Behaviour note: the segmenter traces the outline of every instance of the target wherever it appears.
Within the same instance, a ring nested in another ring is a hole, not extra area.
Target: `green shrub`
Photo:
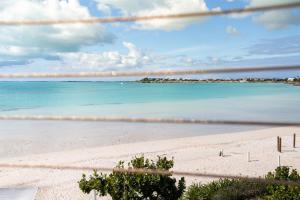
[[[258,196],[262,196],[266,190],[266,185],[262,183],[258,182],[242,180],[221,179],[204,185],[198,184],[194,184],[188,188],[188,191],[184,195],[183,200],[235,200],[250,199]]]
[[[267,193],[265,197],[265,199],[280,200],[298,200],[300,199],[300,177],[296,169],[290,170],[290,168],[285,166],[284,166],[282,167],[277,167],[274,172],[270,172],[266,175],[266,179],[269,180],[287,181],[293,183],[298,182],[299,184],[298,185],[294,185],[274,184],[270,184],[267,189]]]
[[[267,185],[263,182],[256,181],[242,180],[236,180],[238,181],[234,181],[232,185],[227,187],[222,188],[215,193],[212,197],[211,199],[216,200],[240,200],[251,199],[255,199],[259,198],[263,196],[267,190]]]
[[[270,172],[266,175],[265,180],[251,180],[241,179],[237,180],[223,179],[206,184],[194,184],[188,188],[187,192],[184,195],[183,200],[235,200],[256,199],[279,200],[300,200],[300,185],[289,185],[272,182],[267,181],[280,180],[287,181],[293,183],[300,183],[300,177],[296,169],[290,170],[290,167],[279,167],[275,169],[275,172]]]
[[[225,179],[221,179],[218,181],[214,181],[207,184],[194,184],[189,187],[187,192],[184,195],[183,199],[186,200],[207,200],[211,199],[214,194],[219,190],[222,188],[227,187],[233,185],[234,181],[234,180]]]
[[[109,194],[113,200],[125,200],[129,199],[140,200],[148,199],[153,200],[174,200],[179,199],[182,195],[185,189],[185,181],[183,177],[179,180],[178,185],[176,185],[176,179],[169,177],[172,175],[137,174],[139,173],[128,173],[114,172],[108,175],[102,174],[98,174],[95,170],[88,180],[85,174],[79,182],[79,186],[81,190],[85,193],[89,193],[93,190],[95,190],[99,196],[105,196]],[[169,160],[165,157],[158,157],[157,163],[144,158],[144,156],[136,157],[128,163],[128,168],[139,169],[164,170],[170,170],[174,164],[174,160]],[[124,162],[120,161],[116,168],[124,169]]]
[[[294,181],[299,181],[300,179],[300,177],[296,169],[294,169],[290,170],[290,168],[286,166],[281,166],[283,167],[277,167],[275,170],[275,172],[268,172],[267,176],[266,174],[266,179],[269,180],[277,180]]]

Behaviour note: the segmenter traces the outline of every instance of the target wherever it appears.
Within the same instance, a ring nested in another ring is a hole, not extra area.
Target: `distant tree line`
[[[185,79],[181,78],[177,79],[173,78],[151,78],[147,77],[142,79],[137,81],[137,82],[144,83],[196,83],[223,82],[251,82],[249,83],[256,82],[264,82],[283,83],[298,83],[300,82],[300,78],[249,78],[229,79]]]

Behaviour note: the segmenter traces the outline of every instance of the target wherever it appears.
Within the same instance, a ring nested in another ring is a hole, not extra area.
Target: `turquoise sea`
[[[174,83],[166,84],[145,84],[134,82],[0,82],[0,110],[1,114],[59,114],[92,115],[132,116],[155,117],[186,117],[216,119],[227,119],[282,120],[287,121],[300,119],[300,87],[285,84],[265,83],[207,83],[195,84],[191,83],[185,84]]]
[[[133,82],[0,82],[0,114],[5,115],[13,114],[34,115],[89,115],[112,116],[147,117],[172,117],[206,119],[243,120],[290,121],[300,122],[300,87],[284,84],[258,83],[215,83],[193,84],[144,84]],[[22,156],[30,154],[52,152],[94,147],[106,145],[184,137],[239,132],[268,127],[263,127],[199,125],[149,124],[79,122],[31,121],[0,121],[0,157]]]

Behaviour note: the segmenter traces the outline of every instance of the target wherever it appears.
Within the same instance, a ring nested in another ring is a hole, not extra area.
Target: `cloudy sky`
[[[98,24],[55,25],[51,26],[0,26],[0,73],[45,72],[68,72],[91,71],[126,70],[190,69],[223,67],[283,65],[292,65],[300,63],[300,9],[295,9],[250,14],[188,19],[182,20],[157,20],[144,22],[128,23]],[[296,2],[300,0],[161,0],[9,0],[0,0],[0,19],[5,20],[38,19],[83,19],[93,17],[167,14],[247,7],[288,2]],[[299,71],[287,76],[300,75]],[[271,76],[278,76],[276,72]]]

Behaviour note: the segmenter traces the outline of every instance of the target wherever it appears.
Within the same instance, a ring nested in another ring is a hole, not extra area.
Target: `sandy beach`
[[[264,178],[271,182],[265,175],[280,166],[285,166],[298,171],[282,175],[280,167],[270,179],[296,181],[300,166],[300,0],[273,1],[269,0],[226,0],[220,1],[198,0],[157,0],[153,1],[105,0],[1,0],[0,7],[0,200],[111,200],[110,196],[96,198],[96,189],[105,194],[110,192],[114,199],[181,199],[197,193],[195,199],[199,199],[198,193],[212,193],[204,196],[221,199],[240,198],[299,198],[300,190],[280,187],[240,181],[218,181],[217,186],[189,187],[194,183],[206,184],[219,178],[248,179]],[[142,166],[134,159],[142,156],[153,161],[144,163],[153,174],[172,175],[177,179],[176,188],[173,180],[153,177],[128,177],[116,178],[111,176],[98,179],[95,170],[100,174],[109,174],[116,171],[115,166],[129,167],[126,173],[146,171],[132,170],[130,166]],[[152,172],[154,168],[171,170],[167,172]],[[83,194],[79,186],[85,191],[92,190],[91,194]],[[183,174],[186,180],[177,184]],[[172,158],[175,166],[170,169],[170,162]],[[163,161],[157,163],[158,158],[163,157]]]
[[[282,127],[276,128],[262,129],[236,133],[202,136],[180,138],[112,145],[92,148],[87,148],[57,152],[36,154],[25,156],[20,156],[8,158],[1,158],[0,163],[19,164],[36,164],[85,166],[114,167],[119,160],[129,161],[134,156],[143,154],[147,157],[154,158],[158,155],[165,155],[175,160],[175,165],[174,170],[193,172],[200,172],[235,175],[262,176],[278,166],[278,155],[281,155],[281,164],[291,166],[300,170],[300,159],[299,148],[300,134],[297,135],[298,147],[294,149],[292,147],[292,134],[300,132],[300,127]],[[77,181],[81,178],[83,171],[44,169],[14,169],[0,168],[0,174],[1,178],[0,187],[37,187],[38,189],[36,200],[75,199],[91,199],[90,195],[82,194],[78,187]],[[276,149],[276,137],[281,135],[283,142],[283,153],[278,153]],[[187,177],[187,183],[198,182],[205,182],[209,179],[191,177]],[[224,157],[219,157],[218,153],[222,148],[224,151]],[[250,152],[250,162],[248,162],[247,157],[248,152]]]

